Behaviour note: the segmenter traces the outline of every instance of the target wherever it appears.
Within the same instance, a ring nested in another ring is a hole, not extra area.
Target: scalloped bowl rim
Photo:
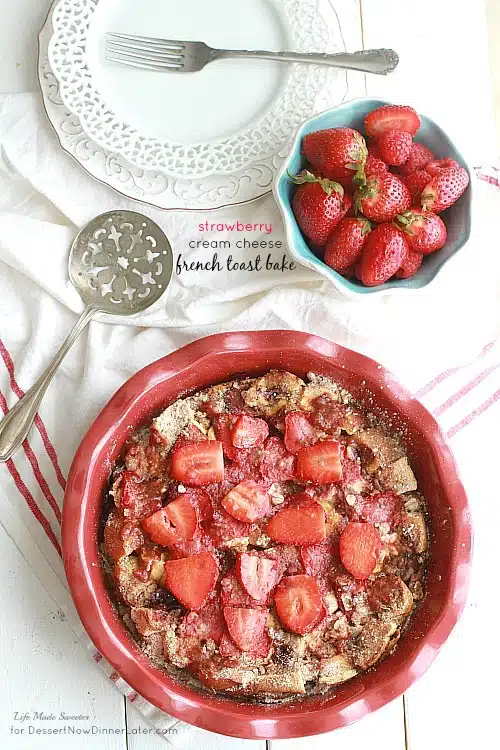
[[[471,561],[472,533],[468,503],[452,454],[434,418],[390,373],[373,360],[317,336],[295,331],[275,331],[220,333],[197,340],[139,370],[115,394],[93,422],[76,453],[69,473],[64,501],[62,532],[63,559],[71,594],[82,623],[98,650],[134,690],[165,712],[190,724],[226,735],[249,739],[276,739],[310,736],[348,725],[401,695],[429,666],[448,637],[466,604]],[[310,368],[335,377],[366,394],[366,389],[414,431],[413,458],[421,463],[420,477],[436,492],[431,519],[448,524],[437,537],[442,554],[436,555],[430,604],[423,609],[394,653],[378,666],[322,698],[311,698],[286,704],[265,706],[231,701],[191,689],[158,670],[135,645],[112,607],[105,587],[99,555],[98,536],[103,497],[113,465],[129,436],[167,405],[188,391],[233,377],[267,371],[272,366],[304,373]]]
[[[429,287],[438,277],[444,273],[446,268],[469,243],[475,223],[476,205],[475,171],[458,147],[453,144],[470,176],[470,182],[467,190],[469,201],[469,225],[464,240],[435,270],[431,277],[418,285],[413,282],[419,276],[399,281],[397,286],[387,283],[374,287],[360,287],[358,292],[354,284],[350,285],[343,277],[320,260],[307,258],[300,254],[295,247],[294,232],[300,232],[290,208],[285,205],[279,191],[280,182],[285,178],[291,160],[300,147],[304,129],[324,116],[351,107],[354,103],[371,102],[376,107],[391,104],[397,104],[397,102],[369,97],[358,97],[315,114],[303,122],[297,130],[287,155],[273,183],[273,195],[282,215],[289,253],[301,264],[320,274],[334,285],[338,291],[354,299],[373,299],[378,294],[397,294],[412,293]],[[445,131],[429,116],[424,115],[429,123],[448,140],[452,141]]]

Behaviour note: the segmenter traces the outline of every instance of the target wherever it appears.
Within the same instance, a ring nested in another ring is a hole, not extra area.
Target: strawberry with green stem
[[[366,143],[362,135],[357,131],[351,128],[332,128],[307,134],[302,140],[302,152],[305,157],[314,167],[327,177],[335,180],[354,177],[364,166],[368,153]]]
[[[444,169],[432,177],[422,193],[422,206],[424,210],[440,213],[448,208],[458,200],[468,187],[470,180],[469,175],[466,169],[460,167],[454,168]]]
[[[412,251],[426,255],[434,252],[440,249],[445,245],[447,237],[447,231],[446,226],[440,217],[431,212],[414,207],[409,211],[397,216],[395,221],[396,225],[404,231],[407,237],[407,241]]]
[[[387,174],[368,175],[364,181],[359,184],[355,195],[355,205],[357,212],[361,213],[368,219],[378,223],[382,223],[390,221],[408,209],[411,203],[410,194],[406,186],[397,176],[387,172]]]
[[[324,260],[327,265],[339,272],[344,272],[358,261],[361,255],[364,244],[368,235],[371,230],[371,223],[363,217],[357,218],[347,218],[342,220],[333,231],[327,243]]]
[[[327,178],[319,177],[306,170],[295,176],[288,173],[289,177],[297,187],[292,200],[292,209],[300,229],[309,241],[322,248],[326,243],[330,234],[345,213],[344,200],[344,188],[338,183]]]

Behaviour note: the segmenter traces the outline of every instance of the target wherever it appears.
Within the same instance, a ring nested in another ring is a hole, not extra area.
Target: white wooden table
[[[0,553],[2,561],[0,655],[5,672],[3,698],[0,704],[0,736],[3,747],[13,750],[82,748],[82,737],[48,737],[12,733],[24,725],[13,716],[37,711],[89,716],[88,725],[116,730],[115,734],[85,737],[85,747],[106,750],[164,750],[165,741],[153,735],[147,724],[110,684],[75,638],[65,619],[4,529],[0,525]],[[402,59],[396,75],[386,79],[353,74],[350,80],[350,97],[368,94],[411,104],[436,118],[455,138],[474,164],[487,163],[495,153],[487,52],[486,16],[482,0],[460,4],[453,0],[421,0],[417,5],[406,0],[335,0],[348,49],[387,46],[399,49]],[[477,558],[473,595],[466,615],[435,665],[406,696],[406,710],[400,699],[351,727],[312,739],[315,748],[390,750],[437,750],[445,746],[459,750],[496,745],[495,667],[499,669],[498,656],[480,655],[480,623],[499,631],[486,594],[488,582],[497,590],[497,574],[488,563],[488,549],[499,545],[494,536],[496,526],[485,502],[498,504],[498,498],[488,497],[486,477],[481,481],[479,469],[463,479],[475,489],[470,498],[475,512]],[[36,91],[36,35],[45,18],[50,0],[0,0],[0,92]],[[183,747],[234,750],[244,746],[264,750],[265,742],[244,742],[195,731]],[[476,445],[478,430],[464,431],[455,446],[458,460]],[[498,465],[496,444],[482,445],[481,465]],[[273,750],[305,750],[312,740],[273,742]],[[482,429],[494,431],[494,421],[489,426],[485,415]],[[481,137],[474,137],[474,127],[481,125]]]

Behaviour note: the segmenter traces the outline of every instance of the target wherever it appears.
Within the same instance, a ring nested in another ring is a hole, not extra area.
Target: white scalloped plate
[[[276,141],[273,152],[264,157],[256,158],[245,166],[238,162],[231,174],[214,170],[202,176],[181,177],[167,174],[156,166],[140,166],[130,161],[115,148],[106,148],[87,133],[81,118],[68,108],[63,99],[60,85],[51,68],[48,51],[49,42],[53,43],[53,12],[77,4],[81,9],[88,1],[97,6],[99,2],[107,4],[110,0],[56,0],[40,35],[39,76],[46,111],[63,147],[69,153],[91,174],[128,197],[144,201],[161,208],[176,210],[211,210],[234,204],[246,203],[269,193],[273,180],[283,161],[296,128],[294,123],[281,144]],[[347,91],[345,74],[332,70],[314,68],[316,84],[320,78],[324,79],[306,108],[315,113],[344,100]],[[317,5],[312,24],[315,29],[318,17],[322,19],[324,29],[328,29],[329,38],[323,47],[331,51],[344,49],[339,23],[331,0],[306,0],[307,5]],[[280,0],[269,0],[275,9]],[[220,146],[227,138],[212,142]],[[119,6],[130,1],[120,0]],[[146,32],[143,26],[137,31]],[[156,80],[165,79],[161,74]],[[292,66],[293,71],[300,66]]]

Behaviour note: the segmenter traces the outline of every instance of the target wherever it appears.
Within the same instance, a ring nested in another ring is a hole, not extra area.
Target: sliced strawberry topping
[[[232,442],[235,447],[245,449],[263,445],[263,444],[269,433],[269,428],[266,422],[261,419],[251,417],[246,415],[241,415],[237,420],[232,430]]]
[[[162,507],[162,499],[165,489],[164,481],[159,480],[138,482],[135,474],[125,471],[122,475],[120,505],[125,518],[139,520],[146,518]]]
[[[238,420],[238,416],[231,414],[222,414],[214,417],[213,422],[214,431],[217,439],[221,441],[224,455],[231,460],[235,458],[238,452],[234,446],[232,440],[232,429],[234,425]]]
[[[268,523],[266,529],[268,534],[273,540],[284,544],[297,545],[308,545],[320,543],[326,538],[326,519],[325,512],[321,505],[309,499],[309,502],[305,502],[296,506],[288,507],[278,512]]]
[[[191,444],[192,443],[207,441],[207,437],[196,425],[190,424],[183,430],[177,439],[173,447],[173,451]]]
[[[373,524],[388,523],[392,526],[397,522],[402,510],[402,498],[393,492],[389,491],[369,496],[360,496],[356,498],[356,502],[353,508],[353,516],[356,520],[368,522]]]
[[[281,481],[287,481],[294,478],[295,468],[295,457],[288,452],[282,440],[277,437],[270,437],[264,442],[263,451],[260,461],[260,471],[263,477],[272,482]]]
[[[213,509],[211,500],[208,494],[204,489],[198,488],[192,488],[187,491],[184,496],[189,498],[190,501],[196,510],[199,523],[205,528],[207,528],[213,519]]]
[[[323,484],[340,481],[342,475],[341,454],[341,447],[339,442],[332,440],[321,442],[309,447],[302,448],[297,455],[297,466],[296,473],[297,477],[303,481],[310,481],[316,484]]]
[[[276,560],[278,564],[278,581],[282,578],[283,575],[293,575],[304,572],[303,566],[299,550],[298,548],[292,545],[280,545],[266,550],[266,556]]]
[[[333,554],[332,544],[327,541],[323,543],[301,547],[300,554],[306,574],[315,577],[325,574],[331,566]]]
[[[304,412],[288,412],[285,417],[285,426],[284,441],[286,449],[292,454],[297,454],[299,450],[303,447],[311,446],[318,441],[319,437],[317,430],[313,426]]]
[[[170,560],[165,563],[165,587],[187,608],[193,610],[200,610],[216,583],[219,569],[217,560],[212,552],[205,552],[193,556],[180,559]]]
[[[356,579],[363,580],[367,578],[373,573],[378,561],[382,547],[379,531],[370,523],[350,522],[344,529],[340,538],[340,557],[343,565]]]
[[[263,449],[259,447],[248,449],[237,449],[233,447],[236,454],[234,461],[225,468],[225,476],[231,483],[236,484],[246,479],[256,479],[260,477],[260,471],[259,467]]]
[[[222,500],[222,504],[225,510],[232,516],[238,520],[244,522],[251,523],[267,515],[271,512],[271,505],[268,492],[253,480],[245,480],[232,489]]]
[[[268,610],[233,607],[224,607],[223,612],[230,636],[238,647],[243,651],[247,652],[260,656],[266,656],[270,648],[270,640],[265,631],[265,627],[268,614]]]
[[[212,601],[208,601],[202,609],[198,612],[190,612],[184,616],[177,632],[180,637],[196,637],[202,640],[212,639],[219,644],[225,630],[225,624],[220,606],[217,600]]]
[[[178,541],[169,547],[169,551],[173,559],[179,559],[193,556],[205,551],[213,550],[213,544],[212,539],[199,528],[192,540]]]
[[[278,562],[262,553],[254,552],[243,552],[238,555],[236,566],[236,572],[246,592],[254,599],[260,601],[266,598],[270,591],[272,591],[278,582],[279,570]]]
[[[147,532],[153,541],[163,546],[168,546],[174,544],[180,540],[192,540],[195,534],[197,527],[197,513],[189,498],[185,495],[180,495],[177,499],[173,501],[166,506],[149,517],[143,520],[142,525],[143,529]]]
[[[216,507],[212,524],[210,530],[210,535],[213,541],[216,546],[222,546],[226,543],[236,539],[248,538],[253,528],[251,524],[239,521],[229,514],[222,508]]]
[[[222,445],[221,441],[213,441],[208,440],[195,443],[190,443],[172,452],[172,466],[171,473],[173,478],[188,485],[201,486],[222,481],[224,477],[224,465]]]
[[[319,624],[324,617],[325,613],[321,596],[315,579],[308,575],[298,575],[284,578],[277,588],[275,596],[275,603],[278,615],[281,621],[286,628],[294,633],[303,634],[311,630]]]
[[[255,600],[246,592],[237,576],[235,569],[231,569],[221,580],[221,601],[223,606],[246,607],[250,607],[257,608],[262,606],[265,607],[269,606],[271,599],[269,592],[262,600]]]
[[[226,627],[225,629],[220,642],[219,649],[220,654],[225,657],[238,659],[237,658],[241,657],[243,652],[236,645],[230,636]]]

